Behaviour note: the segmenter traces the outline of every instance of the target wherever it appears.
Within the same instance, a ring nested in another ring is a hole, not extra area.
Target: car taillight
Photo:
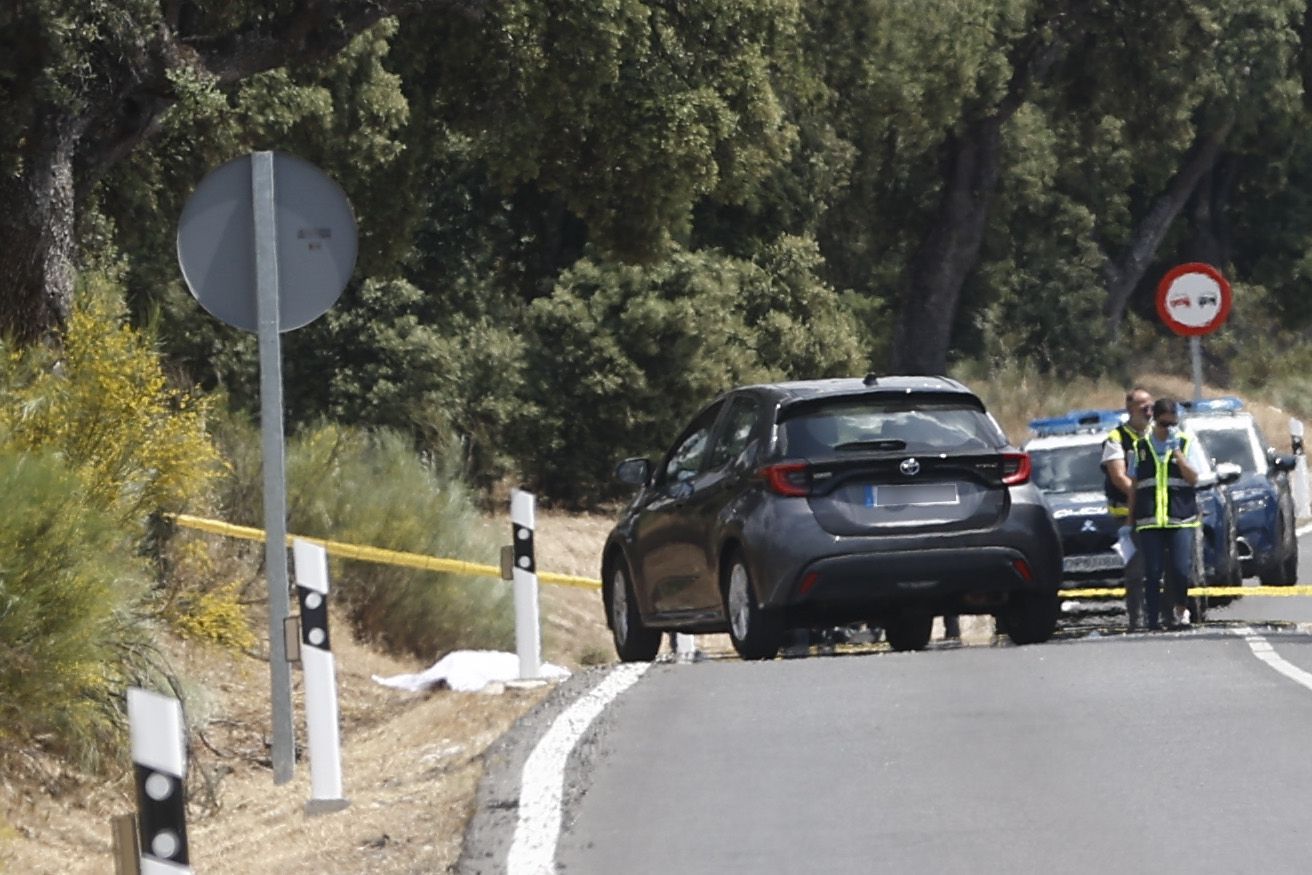
[[[1015,453],[1002,453],[1002,482],[1006,485],[1022,485],[1029,481],[1032,469],[1029,454],[1021,452]]]
[[[804,496],[809,495],[812,483],[810,466],[806,463],[783,462],[763,467],[760,471],[768,487],[775,493],[785,496]]]

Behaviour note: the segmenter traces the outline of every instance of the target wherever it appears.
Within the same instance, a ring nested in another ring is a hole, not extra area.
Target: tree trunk
[[[69,119],[48,116],[40,125],[36,136],[26,145],[24,171],[20,176],[0,179],[0,280],[4,285],[0,301],[0,333],[27,344],[49,335],[63,325],[72,302],[75,216],[73,162],[77,132]]]
[[[1229,199],[1237,179],[1240,161],[1235,153],[1225,153],[1219,157],[1214,166],[1201,177],[1189,206],[1189,218],[1192,231],[1191,236],[1182,254],[1185,260],[1207,263],[1224,272],[1231,259],[1233,248],[1232,232],[1228,214]]]
[[[1001,128],[1004,120],[996,115],[970,126],[964,134],[949,138],[943,192],[930,229],[910,263],[906,296],[902,304],[892,350],[891,369],[896,374],[945,374],[947,367],[947,355],[963,282],[976,263],[993,194],[1000,174]]]
[[[942,195],[930,227],[911,260],[891,355],[891,366],[894,373],[945,374],[952,329],[957,314],[962,286],[976,264],[992,200],[1001,173],[1001,129],[1025,102],[1029,87],[1042,80],[1067,47],[1070,29],[1077,27],[1079,18],[1065,1],[1047,3],[1036,16],[1030,35],[1016,43],[1009,53],[1012,75],[1005,95],[989,112],[979,114],[960,134],[951,134],[945,145]]]
[[[1133,230],[1130,240],[1117,258],[1108,260],[1103,270],[1108,294],[1105,310],[1108,321],[1108,332],[1113,338],[1117,337],[1129,299],[1143,278],[1170,226],[1192,196],[1202,178],[1216,163],[1233,123],[1232,118],[1212,128],[1199,131],[1181,166],[1148,212]]]

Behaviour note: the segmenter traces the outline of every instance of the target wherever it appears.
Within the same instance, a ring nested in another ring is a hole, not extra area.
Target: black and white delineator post
[[[1296,465],[1291,479],[1296,518],[1303,518],[1312,513],[1312,493],[1309,488],[1309,475],[1304,436],[1304,424],[1298,418],[1290,418],[1291,449],[1295,457]]]
[[[301,660],[304,672],[307,733],[311,780],[311,798],[304,809],[308,816],[342,810],[350,804],[343,798],[340,758],[339,717],[336,686],[335,663],[330,646],[328,610],[328,577],[326,551],[322,546],[299,539],[293,539],[293,547],[301,631]]]
[[[176,699],[138,688],[129,688],[127,700],[137,801],[141,875],[174,875],[191,872],[185,822],[186,807],[185,794],[186,757],[184,724],[181,706]]]
[[[535,495],[515,488],[511,495],[511,510],[513,541],[513,579],[516,626],[516,643],[520,669],[520,678],[524,680],[538,679],[540,675],[540,630],[538,588],[533,542],[535,523]]]

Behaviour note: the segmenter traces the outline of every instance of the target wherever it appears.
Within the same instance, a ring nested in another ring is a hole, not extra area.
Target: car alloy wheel
[[[617,642],[623,642],[628,640],[628,602],[627,583],[624,573],[617,567],[612,576],[612,609],[611,613],[612,627]]]
[[[658,652],[662,634],[657,630],[649,629],[642,623],[623,558],[616,558],[614,568],[610,576],[605,582],[605,597],[610,607],[609,616],[616,652],[622,662],[645,662],[653,660]]]
[[[728,600],[731,626],[734,637],[744,641],[750,633],[751,613],[751,595],[749,591],[749,580],[745,566],[740,562],[735,562],[730,576]]]
[[[731,642],[741,658],[748,660],[772,659],[778,652],[782,643],[783,630],[781,616],[776,612],[760,608],[756,602],[749,571],[743,558],[739,555],[733,558],[724,587],[724,602],[730,629]]]

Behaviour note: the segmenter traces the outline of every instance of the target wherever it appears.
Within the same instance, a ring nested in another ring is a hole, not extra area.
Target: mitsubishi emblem
[[[917,459],[913,457],[900,462],[900,471],[907,476],[914,476],[919,473],[921,466]]]
[[[1081,529],[1082,532],[1095,532],[1097,528],[1093,520],[1087,519],[1083,522]]]

